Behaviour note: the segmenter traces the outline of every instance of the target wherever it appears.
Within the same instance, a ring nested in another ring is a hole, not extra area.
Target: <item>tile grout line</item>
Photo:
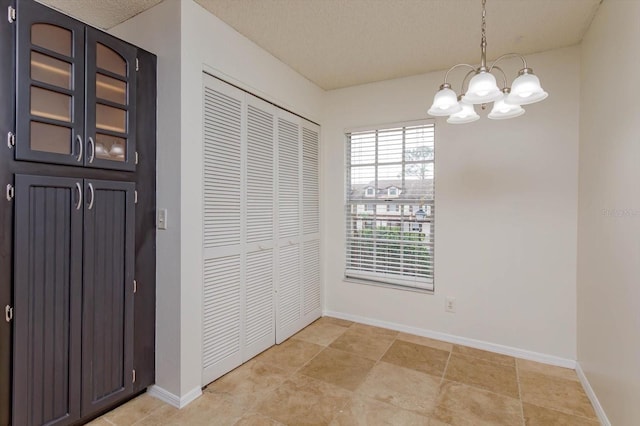
[[[515,360],[516,380],[517,380],[519,401],[521,408],[522,426],[526,426],[524,414],[524,404],[522,398],[522,392],[520,380],[520,375],[519,368],[517,360]]]
[[[380,364],[382,358],[386,353],[394,342],[398,339],[394,337],[394,338],[391,343],[379,358],[378,360],[374,360],[374,364],[370,370],[367,373],[364,378],[362,382],[353,392],[356,396],[363,397],[363,395],[362,395],[357,392],[364,383],[366,382],[374,368]]]
[[[316,378],[304,375],[303,373],[299,373],[302,375],[328,384],[343,389],[350,393],[352,398],[361,397],[363,396],[356,392],[367,379],[371,373],[372,370],[380,363],[382,358],[396,340],[396,336],[395,335],[388,346],[382,353],[378,359],[373,360],[354,353],[329,346],[356,324],[354,321],[350,326],[346,328],[344,332],[337,336],[313,357],[296,371],[297,372],[301,370],[321,353],[326,349],[330,348],[331,349],[374,362],[374,364],[370,370],[366,374],[361,384],[356,389],[352,391]],[[348,405],[349,401],[347,401],[340,407],[336,411],[329,421],[329,425],[333,422],[344,408]]]
[[[432,408],[428,417],[430,420],[438,407],[438,400],[442,392],[442,386],[445,380],[446,372],[452,355],[453,349],[453,345],[451,349],[447,352],[449,352],[442,374],[436,395],[432,404]]]
[[[146,419],[150,417],[164,407],[165,403],[162,403],[157,407],[149,412],[147,415],[140,419],[135,422],[132,426],[141,422]],[[169,418],[174,416],[175,414],[176,413],[172,413],[172,414],[168,416]],[[142,395],[144,395],[147,393],[145,392],[146,393]]]
[[[456,353],[456,355],[460,356],[467,357],[491,363],[492,364],[500,366],[510,366],[509,364],[496,361],[489,360],[481,357],[476,356],[463,353]],[[511,358],[514,360],[514,366],[516,365],[517,361],[518,358],[511,356],[507,355],[503,355]],[[501,355],[503,354],[500,354],[488,351],[484,351],[493,354]],[[461,346],[459,345],[453,345],[454,347],[457,346]],[[453,354],[453,347],[451,353]]]
[[[349,327],[346,327],[345,331],[341,335],[336,337],[310,359],[297,370],[294,374],[300,371],[321,353],[328,348],[330,348],[330,345],[347,331],[354,323],[352,323]],[[326,382],[322,380],[299,373],[303,376],[316,380],[321,382],[344,390],[348,392],[354,396],[356,395],[355,391],[351,391],[331,383]],[[350,402],[347,400],[344,404],[338,408],[329,421],[328,424],[331,424],[333,421],[347,405]],[[343,352],[355,355],[345,351],[341,351]],[[330,349],[336,350],[340,350],[335,348]]]
[[[440,385],[442,385],[444,382],[447,370],[452,356],[453,350],[453,348],[450,352],[449,350],[449,355],[446,362],[445,367],[442,374],[441,381]]]
[[[386,354],[394,343],[398,340],[397,335],[391,340],[391,341],[389,345],[387,347],[383,352],[380,357],[376,360],[376,363],[381,361],[382,359]]]
[[[554,408],[528,402],[528,404],[536,407],[566,415],[571,417],[575,417],[593,422],[599,423],[599,419],[596,417],[587,417],[583,415],[577,413],[564,411]]]

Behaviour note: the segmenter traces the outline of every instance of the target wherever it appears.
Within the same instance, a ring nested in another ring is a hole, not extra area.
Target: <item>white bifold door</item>
[[[204,124],[203,159],[203,254],[203,385],[212,381],[273,345],[282,342],[321,315],[320,284],[318,126],[204,73],[203,80]]]

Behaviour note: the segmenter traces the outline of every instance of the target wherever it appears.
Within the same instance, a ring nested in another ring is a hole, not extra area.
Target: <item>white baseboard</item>
[[[152,396],[162,401],[179,409],[183,408],[196,399],[202,395],[202,389],[199,387],[195,388],[187,393],[181,397],[177,396],[166,390],[162,388],[157,385],[152,385],[147,389],[147,393]]]
[[[551,355],[526,350],[458,336],[410,326],[354,315],[331,311],[323,311],[324,315],[394,330],[421,336],[489,351],[520,358],[538,362],[572,369],[576,369],[576,361]]]
[[[608,418],[596,395],[587,378],[579,362],[576,362],[576,372],[581,383],[587,395],[593,406],[597,416],[600,422],[603,426],[611,426],[611,423]]]

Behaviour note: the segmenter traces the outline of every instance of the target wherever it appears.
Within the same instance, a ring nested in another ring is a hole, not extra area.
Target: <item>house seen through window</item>
[[[434,126],[432,122],[415,122],[404,125],[389,126],[368,130],[347,133],[346,196],[346,277],[354,279],[427,290],[433,290],[434,252],[434,219],[435,213],[434,186]]]

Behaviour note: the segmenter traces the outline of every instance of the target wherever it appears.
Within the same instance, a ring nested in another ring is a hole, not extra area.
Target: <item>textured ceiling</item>
[[[326,90],[444,69],[460,62],[479,63],[481,0],[196,0],[205,8],[309,79]],[[601,0],[487,0],[487,23],[488,55],[493,58],[508,52],[532,53],[572,45],[580,42]]]
[[[36,0],[42,3],[48,5],[80,20],[99,28],[106,29],[110,28],[160,3],[163,0]]]
[[[479,63],[481,0],[195,0],[201,5],[263,48],[324,89],[332,89],[445,69],[458,62]],[[512,51],[526,54],[573,45],[580,42],[602,0],[487,0],[488,55],[490,59]],[[39,0],[101,28],[109,28],[156,4],[158,0]]]

